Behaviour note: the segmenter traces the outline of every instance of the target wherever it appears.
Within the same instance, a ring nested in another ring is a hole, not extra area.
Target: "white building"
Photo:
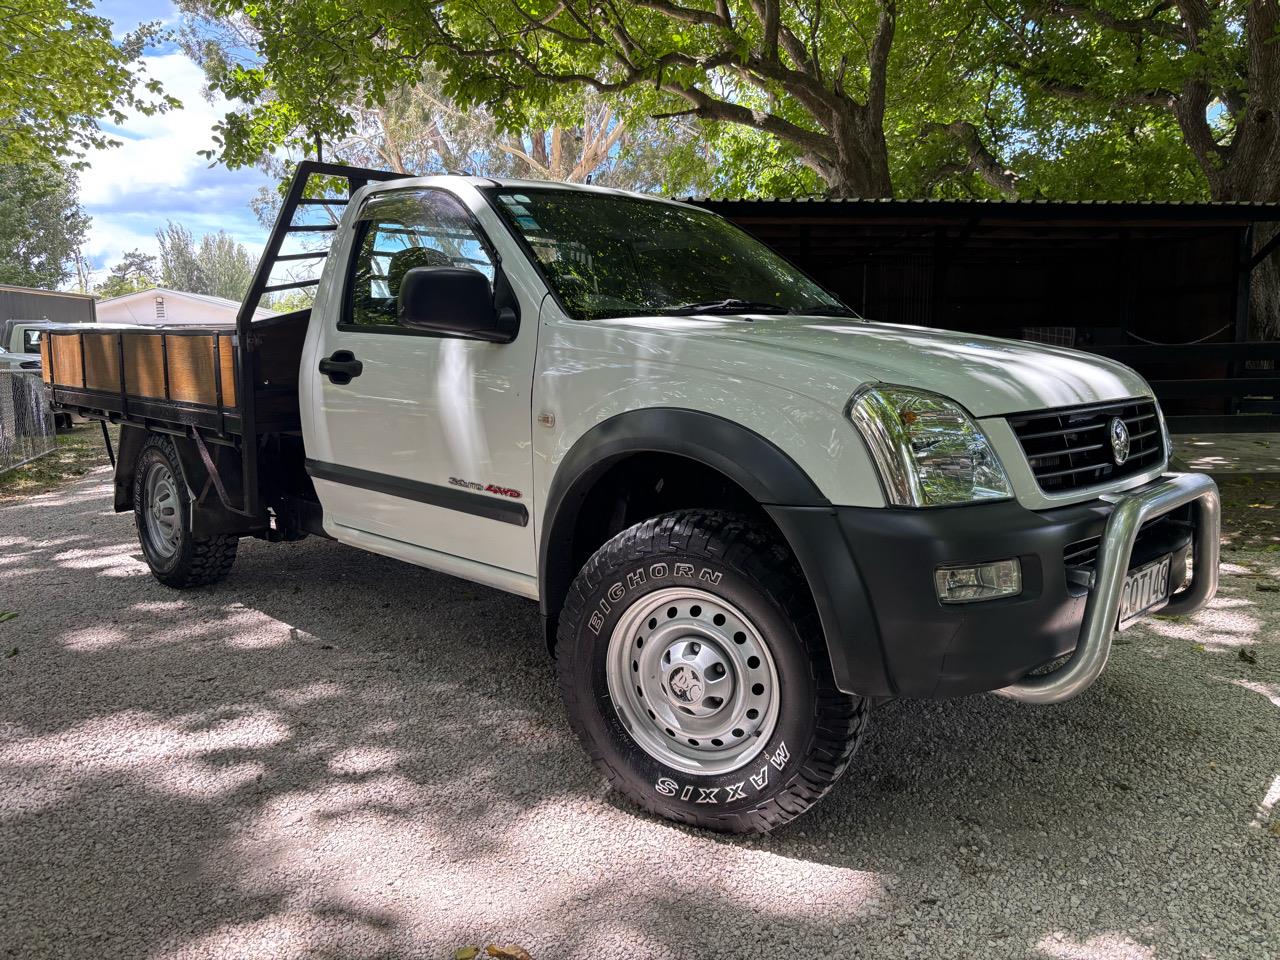
[[[198,325],[221,324],[234,324],[240,306],[238,302],[215,296],[191,293],[159,287],[98,301],[96,308],[97,322],[106,324],[165,325],[188,324]],[[260,307],[255,312],[255,320],[276,315],[274,311]]]

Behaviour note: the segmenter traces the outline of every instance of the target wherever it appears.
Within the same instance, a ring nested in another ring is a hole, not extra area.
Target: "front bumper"
[[[770,512],[795,551],[811,587],[826,634],[837,685],[847,692],[879,697],[944,698],[997,689],[1025,701],[1052,702],[1073,697],[1091,684],[1105,664],[1126,570],[1162,555],[1175,554],[1172,585],[1182,583],[1184,547],[1195,545],[1194,580],[1172,598],[1165,612],[1187,614],[1211,598],[1217,583],[1218,499],[1213,480],[1199,474],[1168,474],[1138,489],[1082,504],[1034,513],[1013,502],[924,510],[852,508],[770,508]],[[942,604],[935,595],[934,572],[939,565],[993,561],[1012,557],[1020,560],[1024,588],[1018,597],[964,604]],[[1030,671],[1074,651],[1068,664],[1045,679],[1025,680]]]

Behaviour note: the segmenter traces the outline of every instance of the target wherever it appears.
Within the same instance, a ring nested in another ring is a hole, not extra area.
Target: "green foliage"
[[[314,301],[314,293],[309,289],[305,288],[271,295],[266,306],[278,313],[288,313],[312,308]]]
[[[58,164],[34,166],[26,164],[0,164],[0,283],[54,290],[70,278],[72,262],[84,238],[90,219],[82,213],[78,201],[75,175]]]
[[[204,279],[204,290],[197,291],[233,300],[242,300],[248,290],[256,265],[256,260],[244,247],[223,230],[215,234],[202,236],[197,257]]]
[[[115,297],[153,288],[157,285],[156,257],[137,250],[133,250],[124,254],[122,260],[112,267],[106,280],[95,289],[95,294],[104,299]]]
[[[110,21],[93,13],[90,0],[0,0],[4,55],[0,59],[0,163],[48,164],[51,158],[83,166],[80,158],[86,150],[118,145],[100,124],[122,124],[127,109],[149,114],[180,106],[175,99],[164,94],[159,82],[147,79],[139,59],[146,44],[158,36],[158,25],[146,24],[119,40],[112,38]]]
[[[619,146],[615,156],[641,156],[655,115],[676,126],[629,184],[662,191],[776,196],[815,193],[879,196],[1280,200],[1280,170],[1264,158],[1280,154],[1280,89],[1263,81],[1280,73],[1277,5],[1230,0],[1214,5],[1151,4],[1148,0],[1085,0],[1068,4],[1029,0],[802,0],[451,0],[424,5],[395,0],[182,0],[237,24],[244,57],[209,56],[212,86],[242,105],[224,120],[215,157],[232,165],[254,163],[275,147],[314,151],[317,143],[382,147],[367,136],[369,111],[382,113],[392,134],[429,74],[428,94],[411,108],[419,132],[450,115],[483,119],[493,172],[504,172],[502,144],[530,154],[533,130],[577,126],[585,95],[600,99],[635,136]],[[1257,124],[1240,124],[1248,103],[1261,109]]]
[[[580,107],[584,90],[603,96],[632,130],[658,115],[679,116],[694,136],[705,139],[703,124],[732,125],[766,133],[786,148],[754,150],[767,139],[724,133],[726,176],[699,177],[704,184],[766,181],[774,188],[792,193],[822,184],[835,191],[882,195],[891,190],[883,133],[885,109],[910,116],[922,101],[962,109],[976,100],[953,69],[947,41],[964,30],[973,3],[902,0],[858,0],[837,7],[815,0],[777,6],[738,0],[681,5],[665,0],[639,0],[601,5],[589,0],[555,3],[544,0],[445,0],[444,4],[408,7],[394,0],[218,0],[215,12],[251,23],[257,62],[250,66],[215,61],[210,83],[230,98],[246,105],[223,120],[217,156],[231,165],[253,163],[271,146],[302,148],[321,136],[334,140],[359,133],[359,108],[385,105],[394,92],[415,84],[427,61],[443,73],[446,98],[467,108],[484,108],[501,132],[529,130],[539,117],[562,116]],[[666,150],[681,172],[697,171],[692,152],[679,146]]]
[[[1010,164],[1018,173],[1027,195],[1046,199],[1202,201],[1209,199],[1208,184],[1171,118],[1157,116],[1151,118],[1123,117],[1114,121],[1080,126],[1063,122],[1033,132],[1010,158]]]
[[[164,229],[155,231],[159,249],[159,263],[160,285],[170,289],[195,293],[206,292],[202,288],[205,282],[194,237],[184,226],[169,221]]]
[[[1280,199],[1280,173],[1269,171],[1260,156],[1276,148],[1277,89],[1266,79],[1280,69],[1276,5],[1235,0],[1211,4],[1154,4],[1137,0],[1107,0],[1048,6],[1040,0],[994,0],[987,57],[1004,65],[1020,99],[1012,123],[1026,134],[1013,161],[1035,185],[1037,195],[1087,198],[1196,199]],[[1249,103],[1270,118],[1250,128],[1247,138],[1238,137],[1237,121]]]
[[[198,244],[189,230],[170,221],[165,229],[155,232],[160,249],[159,270],[160,285],[175,290],[239,300],[243,298],[252,279],[256,261],[242,245],[224,231],[201,237]]]

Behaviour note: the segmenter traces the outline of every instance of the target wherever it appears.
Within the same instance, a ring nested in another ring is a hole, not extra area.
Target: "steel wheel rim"
[[[676,586],[647,594],[625,611],[611,634],[607,653],[606,676],[613,705],[634,741],[652,757],[673,768],[699,775],[718,775],[742,768],[761,752],[776,727],[779,710],[779,683],[773,658],[759,630],[738,607],[704,591]]]
[[[146,515],[146,538],[152,552],[166,560],[176,554],[181,536],[179,502],[177,485],[170,469],[164,463],[155,463],[150,466],[145,477],[144,496]]]

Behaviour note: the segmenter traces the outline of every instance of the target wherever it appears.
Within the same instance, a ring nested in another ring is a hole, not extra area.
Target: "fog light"
[[[1022,589],[1020,561],[1016,558],[982,564],[938,567],[935,573],[935,582],[938,599],[944,603],[965,603],[1018,595]]]

